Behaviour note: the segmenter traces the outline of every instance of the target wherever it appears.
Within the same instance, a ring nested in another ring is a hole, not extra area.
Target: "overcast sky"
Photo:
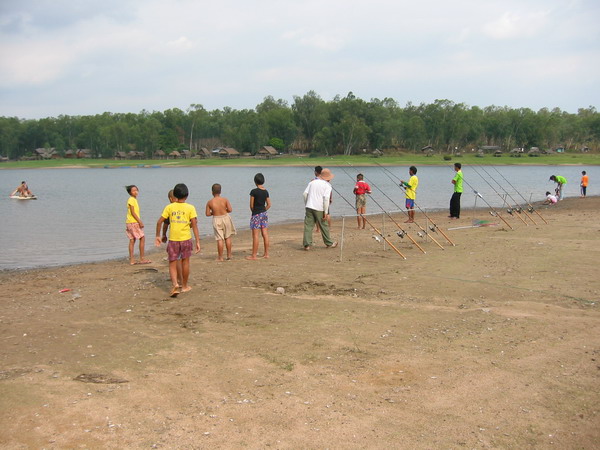
[[[312,90],[328,101],[338,94],[344,96],[351,91],[362,100],[392,98],[402,106],[445,99],[473,106],[547,107],[576,112],[579,107],[600,106],[600,0],[221,0],[0,0],[0,115],[27,118],[119,112],[161,111],[176,107],[185,110],[192,104],[202,104],[208,111],[228,106],[236,109],[253,108],[269,95],[289,101]]]

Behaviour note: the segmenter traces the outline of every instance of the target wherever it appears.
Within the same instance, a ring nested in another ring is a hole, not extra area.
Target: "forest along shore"
[[[123,260],[56,268],[0,273],[0,341],[3,345],[0,366],[0,447],[30,447],[216,447],[365,447],[444,448],[464,447],[525,448],[594,448],[600,440],[598,425],[600,336],[600,284],[596,275],[600,228],[597,222],[600,197],[568,198],[555,207],[537,209],[548,223],[526,224],[507,216],[514,231],[487,214],[491,226],[445,231],[450,227],[471,225],[470,217],[451,222],[442,211],[431,216],[457,245],[453,246],[436,233],[443,250],[432,241],[418,240],[427,253],[423,253],[405,238],[397,245],[407,260],[375,239],[376,231],[346,228],[342,247],[327,250],[316,235],[313,251],[301,251],[302,223],[272,226],[270,259],[245,261],[251,242],[249,230],[235,237],[233,261],[216,264],[214,241],[203,242],[202,254],[192,257],[191,292],[170,300],[167,262],[158,256],[150,266],[131,266]],[[340,222],[333,223],[334,236],[340,237]],[[417,228],[407,226],[408,232],[417,238]]]

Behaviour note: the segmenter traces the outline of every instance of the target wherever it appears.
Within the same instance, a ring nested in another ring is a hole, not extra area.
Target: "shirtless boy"
[[[213,216],[213,227],[217,246],[218,254],[217,261],[223,261],[223,248],[225,243],[227,254],[226,260],[231,260],[232,254],[232,245],[231,236],[236,234],[236,230],[229,214],[232,210],[231,204],[227,198],[221,196],[221,184],[215,183],[212,187],[212,191],[213,199],[209,200],[206,205],[206,217]]]

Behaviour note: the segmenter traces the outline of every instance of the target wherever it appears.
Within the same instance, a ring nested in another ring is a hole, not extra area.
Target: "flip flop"
[[[179,295],[180,291],[180,289],[178,285],[177,287],[173,287],[170,293],[170,297],[172,298],[176,298]]]

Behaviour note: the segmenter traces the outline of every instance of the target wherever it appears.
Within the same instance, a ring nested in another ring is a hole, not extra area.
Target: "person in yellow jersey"
[[[405,204],[408,214],[408,220],[405,221],[405,223],[414,223],[415,210],[416,190],[418,186],[419,182],[417,175],[416,177],[417,169],[415,166],[411,166],[409,169],[410,178],[408,182],[401,180],[399,185],[405,189],[405,193],[406,199]]]
[[[188,283],[190,271],[190,258],[193,252],[200,253],[200,241],[197,223],[197,214],[194,206],[186,202],[189,192],[185,184],[181,183],[174,187],[173,194],[177,201],[168,204],[164,209],[157,223],[156,230],[155,245],[160,248],[161,242],[161,229],[165,220],[169,219],[169,237],[167,248],[169,263],[169,272],[172,285],[170,296],[175,298],[180,293],[185,293],[192,289]],[[192,230],[195,238],[195,252],[192,240]],[[181,266],[176,262],[181,259]],[[181,278],[181,286],[178,284]]]

